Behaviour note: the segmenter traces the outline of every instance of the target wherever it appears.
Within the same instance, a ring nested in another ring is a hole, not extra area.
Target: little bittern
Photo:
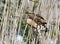
[[[39,16],[39,15],[32,12],[26,9],[25,8],[25,12],[28,13],[29,17],[30,18],[35,21],[38,25],[43,25],[47,24],[46,20],[41,16]]]
[[[31,21],[30,24],[30,26],[32,21],[33,22],[35,23],[32,23],[32,26],[37,28],[38,24],[40,26],[41,25],[45,27],[47,32],[47,28],[45,24],[47,24],[46,20],[41,16],[38,14],[34,14],[36,13],[29,11],[31,10],[25,9],[24,8],[25,12],[26,13],[27,13],[29,17],[28,21],[29,19]]]

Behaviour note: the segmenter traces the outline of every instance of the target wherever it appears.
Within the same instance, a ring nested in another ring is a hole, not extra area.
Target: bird
[[[46,29],[45,32],[49,31],[47,29],[48,29],[46,25],[47,24],[47,20],[38,14],[36,14],[28,9],[24,8],[26,14],[28,14],[29,17],[29,19],[27,19],[28,22],[27,22],[29,24],[30,23],[30,25],[32,25],[33,27],[37,29],[38,26],[40,26],[40,25],[44,26],[44,27]],[[31,22],[33,22],[31,23]],[[27,18],[27,17],[26,17]],[[29,21],[30,20],[30,21]],[[33,25],[34,24],[34,25]]]
[[[36,29],[35,34],[35,41],[36,41],[38,33],[38,29],[37,31],[38,26],[40,26],[41,25],[45,27],[45,30],[40,30],[43,31],[46,33],[48,30],[46,29],[48,29],[45,24],[47,24],[47,21],[41,16],[38,15],[40,14],[35,14],[35,13],[25,8],[25,10],[24,8],[26,15],[27,13],[29,17],[27,17],[23,16],[23,19],[27,18],[26,19],[27,23],[33,27],[31,28],[35,28]],[[29,44],[29,40],[28,39],[27,44]]]
[[[41,16],[32,12],[29,10],[25,9],[25,12],[28,13],[29,18],[30,18],[35,21],[38,25],[43,25],[43,27],[46,23],[47,25],[47,21]]]

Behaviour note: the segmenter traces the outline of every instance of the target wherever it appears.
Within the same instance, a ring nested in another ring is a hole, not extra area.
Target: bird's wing
[[[34,21],[38,23],[39,22],[45,24],[47,24],[46,20],[41,16],[37,14],[34,14],[36,13],[29,11],[31,10],[25,9],[25,11],[29,13],[30,14],[28,14],[30,18],[34,20]]]
[[[36,16],[39,18],[43,19],[44,21],[45,19],[43,17],[37,14]]]
[[[25,8],[25,10],[24,8],[25,12],[29,13],[29,16],[33,17],[31,16],[37,16],[37,17],[42,19],[45,20],[43,17],[38,14],[36,14],[33,12]]]

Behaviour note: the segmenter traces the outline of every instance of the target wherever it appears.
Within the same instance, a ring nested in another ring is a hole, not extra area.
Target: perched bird
[[[38,29],[37,31],[38,26],[42,25],[43,26],[45,27],[45,30],[41,30],[44,31],[46,33],[48,31],[46,25],[44,24],[47,24],[46,20],[41,16],[37,15],[39,14],[34,14],[36,13],[29,11],[31,10],[25,9],[24,8],[25,12],[26,13],[27,13],[29,17],[30,18],[24,17],[22,18],[26,18],[28,24],[30,25],[35,29],[36,27],[35,36],[35,41],[36,41],[38,34]],[[28,39],[27,44],[29,44],[29,40]]]
[[[47,24],[46,18],[45,20],[42,16],[38,15],[40,14],[35,14],[35,13],[27,9],[23,9],[25,10],[25,13],[27,13],[29,17],[29,19],[27,19],[27,23],[31,25],[36,28],[38,28],[36,27],[41,25],[45,27],[46,28],[45,33],[47,30],[47,28],[45,24]]]
[[[43,26],[48,23],[46,21],[42,16],[39,16],[39,15],[32,12],[26,9],[25,8],[25,12],[28,13],[29,17],[30,18],[35,21],[38,25],[43,25]]]
[[[45,24],[47,24],[46,20],[41,16],[38,16],[40,15],[33,13],[35,12],[31,12],[31,11],[27,9],[23,9],[25,10],[25,13],[27,13],[29,17],[28,18],[24,16],[23,17],[24,20],[26,18],[27,23],[30,25],[35,29],[36,29],[35,34],[35,41],[36,41],[38,34],[38,29],[37,31],[39,25],[40,28],[40,24],[41,25],[45,27],[45,30],[40,30],[43,31],[46,33],[48,31],[47,28]],[[27,44],[29,44],[29,40],[28,39]]]

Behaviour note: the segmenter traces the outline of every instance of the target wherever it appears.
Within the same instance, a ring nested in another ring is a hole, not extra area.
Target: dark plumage
[[[32,22],[35,22],[32,24],[32,26],[37,28],[35,25],[35,24],[37,24],[37,26],[39,25],[39,26],[41,25],[44,26],[46,30],[44,31],[47,32],[48,30],[47,30],[48,29],[45,24],[47,24],[46,20],[41,16],[38,15],[39,15],[34,13],[34,12],[31,12],[30,10],[25,9],[25,13],[27,13],[29,17],[29,19],[32,19],[33,21]],[[43,32],[44,30],[42,30]],[[31,22],[30,25],[31,25]],[[34,23],[35,23],[35,24]],[[33,25],[34,24],[34,25]]]
[[[48,30],[47,30],[47,27],[44,25],[47,24],[46,20],[42,16],[39,16],[39,15],[32,12],[30,10],[25,9],[25,13],[28,13],[29,16],[29,19],[27,21],[28,24],[32,25],[34,27],[36,28],[35,34],[36,36],[35,36],[35,43],[37,38],[37,35],[38,35],[38,30],[37,30],[37,26],[40,26],[41,25],[45,27],[45,30],[41,30],[44,31],[46,33]],[[29,44],[29,41],[26,43]],[[29,21],[28,21],[29,20]]]
[[[28,13],[29,17],[30,18],[35,21],[38,25],[43,25],[47,24],[46,20],[41,16],[39,16],[39,15],[32,12],[26,9],[25,8],[25,12]]]

